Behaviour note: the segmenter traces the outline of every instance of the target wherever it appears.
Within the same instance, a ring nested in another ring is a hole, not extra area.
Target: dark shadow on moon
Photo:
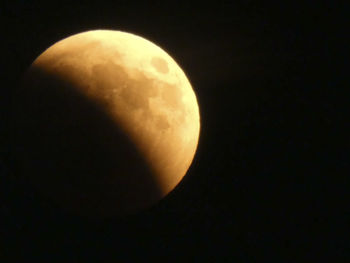
[[[149,167],[135,146],[114,120],[108,115],[100,105],[81,94],[68,82],[38,68],[31,68],[30,73],[24,79],[24,83],[15,96],[13,112],[12,135],[12,152],[15,174],[31,183],[48,197],[56,201],[60,206],[71,211],[76,214],[94,218],[116,216],[126,214],[131,214],[155,204],[162,196],[161,190],[154,179]]]

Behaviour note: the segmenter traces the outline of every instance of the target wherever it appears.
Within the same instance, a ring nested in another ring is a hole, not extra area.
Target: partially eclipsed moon
[[[200,127],[198,104],[190,83],[177,63],[163,50],[144,38],[125,32],[106,30],[97,30],[77,34],[62,40],[50,47],[35,60],[25,76],[20,90],[16,99],[14,124],[15,152],[20,173],[28,175],[41,190],[56,200],[63,206],[81,214],[101,216],[129,214],[153,205],[171,191],[180,181],[186,173],[193,159],[197,146]]]

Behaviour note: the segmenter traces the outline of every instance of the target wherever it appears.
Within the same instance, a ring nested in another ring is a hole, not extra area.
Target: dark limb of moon
[[[132,213],[153,204],[162,197],[161,191],[154,178],[147,163],[134,145],[114,120],[109,117],[100,106],[73,87],[67,81],[38,68],[32,67],[25,81],[25,86],[18,90],[14,109],[13,136],[13,146],[16,164],[19,173],[31,179],[34,185],[51,197],[64,207],[76,211],[80,214],[97,217]]]

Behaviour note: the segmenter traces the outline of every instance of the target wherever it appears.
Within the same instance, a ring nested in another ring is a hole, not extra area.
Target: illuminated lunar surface
[[[168,194],[180,181],[186,173],[193,159],[197,147],[200,128],[199,110],[195,94],[185,74],[173,59],[163,49],[143,38],[126,32],[107,30],[96,30],[77,34],[59,41],[44,52],[34,61],[24,78],[22,86],[15,98],[14,111],[14,150],[19,173],[27,175],[42,192],[56,200],[58,204],[76,213],[95,216],[123,215],[137,212],[154,204]]]

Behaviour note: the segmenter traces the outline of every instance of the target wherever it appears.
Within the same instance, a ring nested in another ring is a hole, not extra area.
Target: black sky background
[[[267,262],[276,258],[281,262],[300,262],[300,256],[312,261],[319,257],[331,256],[334,262],[348,258],[350,249],[348,236],[349,206],[347,202],[349,185],[348,172],[349,127],[347,122],[349,98],[344,76],[346,61],[343,52],[346,46],[345,6],[302,3],[266,5],[264,3],[224,1],[197,4],[171,1],[156,1],[144,4],[127,1],[105,1],[82,3],[78,1],[7,1],[0,5],[2,58],[1,63],[1,112],[0,253],[6,262],[16,262],[17,257],[28,261],[35,259],[56,260],[60,262],[100,261],[108,258],[112,262],[131,262],[138,260],[146,262],[160,258],[165,262],[171,261],[214,262]],[[44,197],[37,193],[12,174],[8,124],[12,95],[19,79],[35,58],[57,41],[74,34],[93,29],[114,29],[134,33],[149,39],[167,51],[181,66],[191,82],[198,99],[201,117],[201,131],[198,150],[193,163],[184,179],[173,192],[153,208],[128,218],[94,221],[66,214]]]

